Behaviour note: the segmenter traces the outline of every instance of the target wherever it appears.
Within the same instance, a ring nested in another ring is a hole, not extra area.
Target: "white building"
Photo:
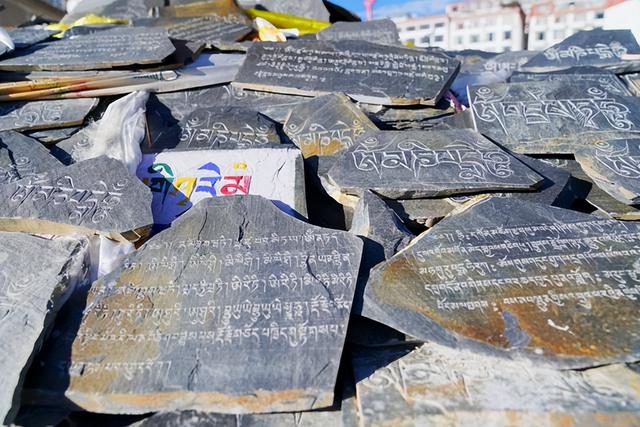
[[[640,41],[640,0],[620,1],[610,1],[605,11],[605,13],[603,29],[631,29],[638,41]]]

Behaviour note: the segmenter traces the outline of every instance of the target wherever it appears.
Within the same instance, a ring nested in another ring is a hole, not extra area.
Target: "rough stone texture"
[[[616,95],[598,84],[586,82],[575,82],[571,84],[559,81],[483,85],[469,87],[469,100],[473,110],[475,127],[479,131],[512,151],[527,154],[571,154],[578,147],[595,138],[603,138],[605,134],[617,134],[624,137],[640,131],[640,100],[635,97]]]
[[[383,196],[390,198],[410,198],[431,197],[487,191],[512,190],[528,191],[535,188],[543,179],[509,154],[473,130],[445,130],[441,131],[368,132],[363,138],[340,157],[329,172],[325,187],[335,199],[349,205],[349,197],[362,195],[364,190],[370,189]]]
[[[300,0],[292,1],[270,0],[239,0],[240,5],[245,8],[258,7],[273,12],[296,16],[321,21],[329,21],[330,16],[328,11],[322,0]]]
[[[640,220],[640,210],[636,207],[628,205],[617,200],[598,186],[592,180],[583,170],[577,161],[566,159],[543,159],[548,162],[557,167],[562,168],[570,172],[577,182],[574,186],[579,194],[591,205],[598,209],[594,214],[604,217],[622,220]]]
[[[33,47],[21,50],[9,58],[0,60],[0,70],[19,71],[42,70],[66,71],[73,70],[90,70],[103,69],[126,65],[159,63],[174,52],[175,48],[169,39],[166,30],[161,28],[143,28],[118,27],[116,28],[74,38],[39,44]]]
[[[398,30],[394,22],[389,19],[361,22],[336,22],[331,26],[317,33],[317,39],[330,41],[351,40],[362,40],[374,43],[390,45],[396,45],[400,44],[400,40]]]
[[[188,151],[167,151],[157,154],[144,154],[142,161],[138,168],[137,175],[151,190],[153,194],[152,206],[155,224],[169,224],[175,219],[201,200],[212,197],[252,194],[262,196],[272,200],[284,211],[292,215],[306,216],[306,198],[304,184],[304,171],[302,157],[298,149],[283,146],[279,148],[261,148],[236,150]]]
[[[165,149],[188,150],[236,149],[257,148],[281,143],[276,123],[270,119],[254,110],[241,107],[210,107],[198,109],[190,113],[176,125],[157,135],[151,135],[152,140],[151,147],[144,146],[144,152],[157,152]]]
[[[322,95],[334,92],[343,92],[359,101],[387,105],[435,105],[445,93],[459,68],[459,62],[441,53],[421,51],[407,48],[386,46],[361,41],[349,40],[333,42],[300,40],[286,43],[256,43],[249,48],[246,59],[233,84],[239,87],[263,91],[304,95]]]
[[[532,58],[523,66],[523,70],[534,72],[540,72],[560,70],[578,66],[592,66],[610,69],[616,71],[638,71],[639,62],[622,60],[623,55],[631,55],[640,54],[640,48],[631,30],[609,30],[595,29],[588,31],[579,31],[561,42],[545,50]]]
[[[43,41],[49,38],[53,35],[57,33],[57,31],[43,29],[36,27],[23,27],[14,29],[8,32],[14,44],[16,49],[22,49]]]
[[[618,140],[601,141],[595,144],[582,146],[575,154],[577,160],[584,171],[594,182],[598,186],[620,202],[630,205],[640,204],[640,139],[625,139]]]
[[[210,45],[219,42],[235,42],[240,40],[252,32],[252,28],[247,24],[246,20],[236,15],[220,16],[212,14],[198,17],[186,18],[153,18],[140,20],[136,21],[136,25],[153,26],[160,26],[167,29],[169,37],[174,39],[205,43]]]
[[[75,337],[70,349],[63,338],[52,342],[33,377],[37,384],[30,384],[32,396],[39,395],[44,401],[53,402],[66,398],[85,410],[104,413],[142,413],[191,409],[230,413],[249,413],[297,411],[328,407],[334,403],[334,391],[362,249],[361,240],[347,233],[312,226],[285,215],[266,199],[254,196],[206,199],[126,259],[122,267],[92,284],[81,318],[64,320],[69,329],[59,332],[60,337]]]
[[[509,82],[513,83],[539,81],[559,81],[565,84],[570,84],[576,81],[594,83],[602,87],[611,93],[622,96],[629,96],[633,95],[630,91],[614,73],[594,67],[576,67],[567,70],[547,73],[538,73],[514,72],[510,77]]]
[[[83,278],[88,245],[88,241],[84,240],[61,238],[50,240],[25,234],[0,232],[0,364],[3,386],[0,390],[0,421],[3,425],[10,424],[19,407],[21,389],[25,374],[31,362],[33,356],[39,349],[43,339],[56,314],[74,288]]]
[[[567,210],[502,198],[490,198],[447,218],[413,241],[412,245],[372,271],[365,293],[363,315],[420,339],[516,359],[529,359],[560,368],[581,368],[625,361],[636,361],[640,355],[640,335],[635,327],[640,293],[638,282],[640,243],[640,225],[603,219]]]
[[[621,76],[624,80],[627,85],[628,89],[636,96],[640,96],[640,73],[632,73]]]
[[[365,104],[359,105],[368,115],[371,120],[382,130],[430,130],[439,122],[446,117],[454,117],[455,109],[446,99],[442,99],[436,107],[399,107],[395,108],[389,107],[375,108],[371,108]],[[466,127],[473,128],[473,125]]]
[[[35,178],[40,173],[63,165],[57,159],[50,154],[48,150],[35,140],[13,131],[2,131],[0,134],[0,185],[11,183],[27,177]]]
[[[36,139],[44,144],[51,144],[56,143],[69,138],[82,128],[79,126],[74,126],[70,127],[67,127],[55,129],[49,129],[38,131],[26,132],[27,136]]]
[[[317,97],[312,100],[299,105],[292,109],[284,125],[285,134],[300,148],[304,158],[309,158],[315,156],[331,156],[343,151],[355,144],[366,131],[378,129],[357,106],[346,96],[342,94],[332,94],[324,96]]]
[[[57,235],[71,233],[93,234],[98,233],[117,240],[127,239],[135,241],[148,232],[148,228],[153,222],[151,210],[151,193],[147,187],[134,176],[130,174],[124,164],[116,160],[103,156],[97,158],[49,170],[34,176],[24,178],[0,187],[0,230],[26,232]]]
[[[464,350],[454,350],[429,342],[407,354],[408,349],[392,348],[360,351],[354,357],[354,369],[362,424],[370,427],[408,425],[463,427],[468,426],[524,427],[529,426],[554,427],[565,426],[606,427],[612,426],[631,427],[640,424],[640,395],[638,391],[640,375],[623,365],[614,365],[581,371],[568,371],[554,370],[521,362],[501,360]]]
[[[81,98],[79,99],[54,100],[19,102],[6,102],[0,103],[0,131],[5,130],[14,130],[18,131],[25,130],[44,129],[73,126],[81,124],[85,118],[98,103],[98,99],[94,98]]]

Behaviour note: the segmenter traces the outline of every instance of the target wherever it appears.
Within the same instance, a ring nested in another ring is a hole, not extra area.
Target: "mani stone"
[[[476,130],[512,151],[525,154],[572,154],[578,148],[594,138],[601,139],[615,135],[624,138],[640,131],[640,100],[635,97],[617,95],[609,91],[605,87],[595,83],[577,81],[570,84],[560,81],[538,82],[499,84],[472,86],[468,88],[470,105],[473,111]]]
[[[543,72],[561,70],[579,66],[591,66],[609,69],[615,72],[630,71],[637,71],[638,65],[635,61],[624,60],[624,55],[635,55],[640,54],[640,48],[631,30],[609,30],[595,29],[590,31],[579,31],[561,42],[546,49],[529,60],[523,67],[523,71],[538,72]]]
[[[0,372],[2,376],[3,386],[0,390],[0,424],[10,425],[20,405],[20,396],[25,374],[33,357],[39,350],[43,340],[58,311],[73,290],[83,279],[88,246],[89,241],[65,238],[59,238],[51,240],[26,234],[0,232]]]
[[[347,149],[356,143],[365,132],[378,129],[359,108],[346,96],[342,94],[330,94],[323,96],[317,97],[312,100],[299,105],[292,109],[284,125],[284,130],[286,134],[301,151],[305,159],[315,156],[331,156]]]
[[[630,91],[615,74],[601,69],[590,67],[578,67],[564,71],[549,73],[529,73],[521,72],[515,73],[510,77],[509,82],[513,83],[539,81],[559,81],[565,84],[570,84],[576,81],[592,82],[602,87],[611,93],[622,96],[629,96],[633,95]]]
[[[233,84],[243,88],[262,91],[312,96],[322,95],[334,92],[342,92],[361,102],[386,105],[412,105],[417,104],[434,105],[441,99],[458,71],[459,62],[439,52],[427,52],[408,48],[379,45],[363,41],[347,40],[333,42],[323,41],[300,40],[286,43],[256,43],[249,48],[246,59]]]
[[[146,152],[156,152],[164,149],[187,150],[238,149],[263,147],[281,143],[276,123],[270,119],[254,110],[240,107],[209,107],[195,110],[189,114],[175,126],[157,135],[152,135],[152,147],[143,147]]]
[[[303,159],[299,150],[291,146],[284,145],[276,148],[252,148],[233,150],[164,151],[156,154],[144,153],[136,174],[150,189],[153,195],[152,206],[153,216],[155,224],[169,224],[197,203],[206,198],[249,194],[261,196],[272,200],[284,211],[289,214],[307,216]]]
[[[243,8],[258,8],[272,12],[295,16],[320,21],[328,22],[330,19],[329,11],[322,0],[299,0],[293,1],[271,0],[240,0],[239,2]]]
[[[0,230],[59,235],[73,233],[91,235],[98,233],[115,240],[127,240],[136,241],[147,233],[149,226],[153,224],[151,209],[152,194],[147,187],[129,172],[122,162],[103,156],[68,166],[63,166],[0,186]]]
[[[237,414],[275,412],[292,412],[330,407],[334,401],[334,392],[362,250],[362,241],[349,233],[312,226],[284,214],[269,201],[256,196],[205,199],[127,258],[119,269],[100,279],[91,286],[80,324],[70,349],[62,339],[76,330],[62,332],[43,361],[49,368],[37,376],[38,384],[34,392],[50,402],[66,399],[82,409],[93,412],[140,414],[159,411],[194,410]]]
[[[383,20],[378,20],[362,22],[337,22],[325,29],[317,33],[317,39],[329,41],[352,40],[362,40],[380,44],[392,45],[396,45],[400,43],[398,30],[394,22],[388,18]]]
[[[213,44],[220,41],[227,42],[235,42],[240,40],[252,32],[252,28],[246,24],[245,20],[236,15],[220,16],[212,14],[204,16],[188,18],[172,18],[146,19],[135,22],[138,25],[147,25],[160,26],[167,29],[169,37],[173,39],[183,40]]]
[[[48,150],[35,140],[13,131],[2,131],[0,134],[0,186],[7,184],[12,183],[24,178],[35,178],[42,172],[62,166],[60,162],[50,154]]]
[[[520,361],[507,361],[465,350],[455,350],[433,343],[427,343],[408,353],[406,348],[360,349],[354,356],[353,361],[361,425],[374,427],[385,426],[506,426],[514,427],[545,426],[633,427],[640,424],[640,395],[637,385],[640,380],[640,374],[622,364],[599,367],[582,371],[555,370]]]
[[[16,49],[23,49],[35,44],[43,41],[49,38],[58,32],[56,31],[35,27],[24,27],[14,29],[8,32],[9,35],[14,44]]]
[[[40,44],[17,52],[11,57],[0,61],[0,70],[17,71],[43,70],[64,71],[105,69],[120,66],[160,63],[176,50],[168,37],[166,30],[162,28],[128,27],[119,27],[87,35]]]
[[[558,368],[582,368],[618,362],[637,361],[640,356],[640,333],[637,327],[640,290],[639,284],[640,226],[543,205],[502,198],[489,198],[448,217],[414,240],[411,246],[372,270],[365,292],[363,315],[421,340],[443,344],[455,348],[465,348],[507,358],[533,361]]]
[[[9,130],[14,130],[18,131],[67,127],[82,124],[85,118],[98,103],[98,98],[80,98],[76,99],[52,100],[19,102],[6,102],[0,103],[0,131]]]
[[[471,130],[452,129],[439,131],[409,131],[399,132],[389,131],[367,132],[361,140],[342,155],[330,170],[325,181],[327,192],[343,204],[354,205],[349,199],[362,195],[365,190],[369,189],[386,198],[399,199],[444,196],[478,192],[508,190],[531,191],[543,180],[539,175],[483,136]]]
[[[619,201],[628,205],[640,205],[640,139],[620,139],[616,140],[601,141],[595,144],[582,146],[575,154],[576,159],[584,171],[593,181],[596,185]]]

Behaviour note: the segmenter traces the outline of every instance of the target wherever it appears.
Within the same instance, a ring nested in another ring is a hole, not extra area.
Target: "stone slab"
[[[152,18],[136,21],[136,25],[149,26],[157,26],[167,29],[169,37],[175,39],[206,43],[210,45],[220,42],[236,42],[242,39],[253,31],[251,26],[247,25],[247,20],[235,15],[220,16],[213,14],[203,16],[187,18]]]
[[[342,94],[332,94],[318,97],[310,101],[301,104],[292,109],[284,125],[284,131],[289,139],[300,149],[304,158],[308,158],[316,156],[333,156],[351,147],[366,131],[378,129],[359,108],[346,96]]]
[[[405,107],[387,107],[375,106],[367,104],[359,104],[359,108],[363,110],[374,123],[382,130],[430,130],[446,117],[450,117],[456,112],[455,109],[447,99],[442,99],[436,106],[432,107],[417,106]]]
[[[628,71],[637,71],[638,63],[624,59],[624,55],[635,55],[640,54],[640,48],[631,30],[611,30],[595,29],[588,31],[579,31],[561,42],[546,49],[532,58],[523,66],[523,70],[535,72],[556,71],[578,66],[592,66],[610,69],[616,71],[625,70],[629,67],[636,68]]]
[[[62,166],[60,162],[50,154],[48,150],[37,141],[14,131],[2,131],[0,134],[0,185],[12,183],[24,178],[35,178],[42,172]]]
[[[98,233],[117,240],[127,240],[135,241],[147,234],[153,222],[151,210],[151,192],[147,187],[128,171],[124,164],[117,160],[104,156],[67,166],[63,166],[0,186],[0,230],[60,235],[60,234],[77,233],[91,235]]]
[[[28,136],[37,140],[44,144],[53,144],[69,138],[81,129],[81,126],[72,126],[68,127],[53,129],[48,129],[37,131],[32,131],[26,132],[27,136]]]
[[[441,53],[429,52],[406,48],[379,45],[362,41],[347,40],[334,42],[301,40],[284,43],[257,43],[250,47],[246,59],[233,84],[243,88],[263,91],[313,96],[342,91],[358,101],[387,105],[435,105],[443,96],[459,69],[459,62]]]
[[[372,271],[365,292],[363,315],[423,340],[518,360],[530,360],[539,364],[561,368],[586,368],[610,363],[638,361],[640,355],[640,335],[635,327],[639,302],[638,259],[640,252],[640,226],[552,207],[502,198],[489,198],[448,217],[413,241],[412,245]]]
[[[39,44],[31,48],[24,49],[5,59],[0,60],[0,70],[15,71],[47,70],[60,71],[88,70],[105,69],[121,66],[140,64],[153,64],[161,62],[175,51],[175,47],[168,38],[167,31],[161,28],[139,28],[123,27],[116,28],[74,38]]]
[[[256,8],[265,9],[272,12],[301,17],[315,20],[329,22],[330,16],[329,11],[322,0],[302,0],[292,1],[270,0],[239,0],[243,8]]]
[[[98,105],[98,98],[80,98],[78,99],[54,100],[38,101],[16,102],[8,102],[0,103],[0,131],[7,130],[15,130],[19,131],[67,127],[82,124],[86,116]]]
[[[48,39],[53,35],[57,33],[57,31],[49,30],[37,27],[23,27],[14,29],[8,32],[9,35],[14,44],[16,49],[23,49]]]
[[[317,33],[317,39],[330,41],[351,40],[362,40],[374,43],[390,45],[396,45],[400,44],[400,40],[398,30],[395,23],[390,19],[377,20],[362,22],[337,22],[325,29]]]
[[[357,392],[362,424],[370,427],[403,425],[422,426],[487,426],[514,427],[539,426],[548,427],[564,425],[571,426],[605,427],[610,426],[631,427],[640,423],[638,387],[639,375],[624,365],[614,365],[579,371],[564,371],[538,367],[527,363],[501,360],[462,350],[453,350],[431,342],[408,353],[406,348],[391,348],[360,351],[354,357],[354,370],[357,382]]]
[[[184,151],[199,150],[261,148],[281,143],[277,123],[254,110],[241,107],[210,107],[195,110],[189,114],[176,125],[158,134],[151,135],[151,146],[144,145],[143,150],[147,152],[158,152],[168,149]]]
[[[20,395],[25,373],[42,342],[58,311],[68,298],[75,287],[83,278],[89,241],[65,238],[51,240],[26,234],[0,232],[0,336],[0,371],[2,376],[3,386],[0,390],[0,422],[4,425],[9,425],[17,413],[20,403]]]
[[[445,196],[478,192],[508,190],[532,191],[543,179],[515,158],[481,135],[471,130],[443,130],[441,131],[368,132],[361,141],[342,155],[330,170],[325,184],[328,192],[336,199],[348,205],[350,197],[362,195],[364,190],[370,189],[387,198],[399,199]]]
[[[294,148],[284,146],[280,148],[258,148],[238,150],[186,151],[167,151],[156,154],[144,154],[137,172],[138,177],[150,188],[153,195],[152,207],[155,224],[169,224],[198,202],[206,198],[249,194],[262,196],[274,201],[284,211],[293,215],[306,215],[306,204],[304,186],[304,171],[300,151]]]
[[[349,233],[315,227],[284,214],[269,201],[256,196],[205,199],[126,259],[119,269],[91,285],[84,310],[76,310],[77,319],[66,321],[59,337],[75,337],[71,346],[63,338],[50,342],[29,393],[51,403],[66,399],[90,412],[139,414],[159,411],[194,410],[239,414],[271,412],[292,412],[330,407],[334,401],[334,392],[362,248],[360,240]]]
[[[640,139],[622,139],[616,140],[601,141],[595,144],[582,146],[575,156],[584,171],[594,182],[598,186],[620,202],[630,205],[640,205]]]
[[[616,134],[624,137],[640,131],[640,101],[637,97],[618,96],[598,84],[586,82],[575,82],[571,84],[558,81],[482,85],[469,87],[469,101],[473,110],[475,129],[514,152],[529,154],[572,154],[576,148],[590,140],[603,138],[604,134]]]
[[[563,71],[547,73],[535,73],[517,72],[512,74],[509,80],[512,83],[539,81],[558,81],[570,84],[577,81],[582,82],[592,82],[602,87],[611,93],[623,96],[629,96],[633,95],[630,91],[614,73],[591,67],[577,67]]]

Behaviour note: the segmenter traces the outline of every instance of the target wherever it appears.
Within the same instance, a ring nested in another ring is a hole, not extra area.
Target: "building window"
[[[564,23],[565,21],[565,15],[555,16],[555,23]]]
[[[595,19],[603,19],[604,17],[604,12],[597,12],[595,15]]]
[[[565,38],[565,34],[564,30],[554,30],[553,37],[557,40],[561,40]]]
[[[536,35],[536,39],[540,41],[543,41],[545,38],[545,33],[543,32],[537,32]]]
[[[430,36],[426,36],[422,38],[421,38],[420,42],[423,43],[430,44]]]
[[[464,24],[462,23],[458,23],[457,25],[457,29],[462,30],[464,28]]]
[[[586,14],[584,13],[579,13],[574,15],[574,22],[584,22],[586,19]]]
[[[443,42],[444,38],[442,35],[436,35],[434,39],[434,40],[436,43],[439,42]]]
[[[430,24],[426,24],[421,26],[420,27],[421,30],[425,30],[430,29]]]
[[[471,35],[470,38],[470,42],[473,43],[478,43],[479,41],[479,36],[477,35]]]
[[[494,33],[491,32],[487,34],[487,41],[494,41]]]
[[[407,27],[406,30],[407,31],[415,31],[416,27],[414,26],[409,26],[411,27]]]
[[[435,24],[435,28],[440,28],[444,27],[445,24],[443,22],[439,22]]]
[[[463,37],[462,36],[458,36],[456,40],[457,45],[463,45],[464,41]]]
[[[512,36],[512,35],[511,31],[505,31],[504,34],[504,39],[506,40],[510,40]]]

